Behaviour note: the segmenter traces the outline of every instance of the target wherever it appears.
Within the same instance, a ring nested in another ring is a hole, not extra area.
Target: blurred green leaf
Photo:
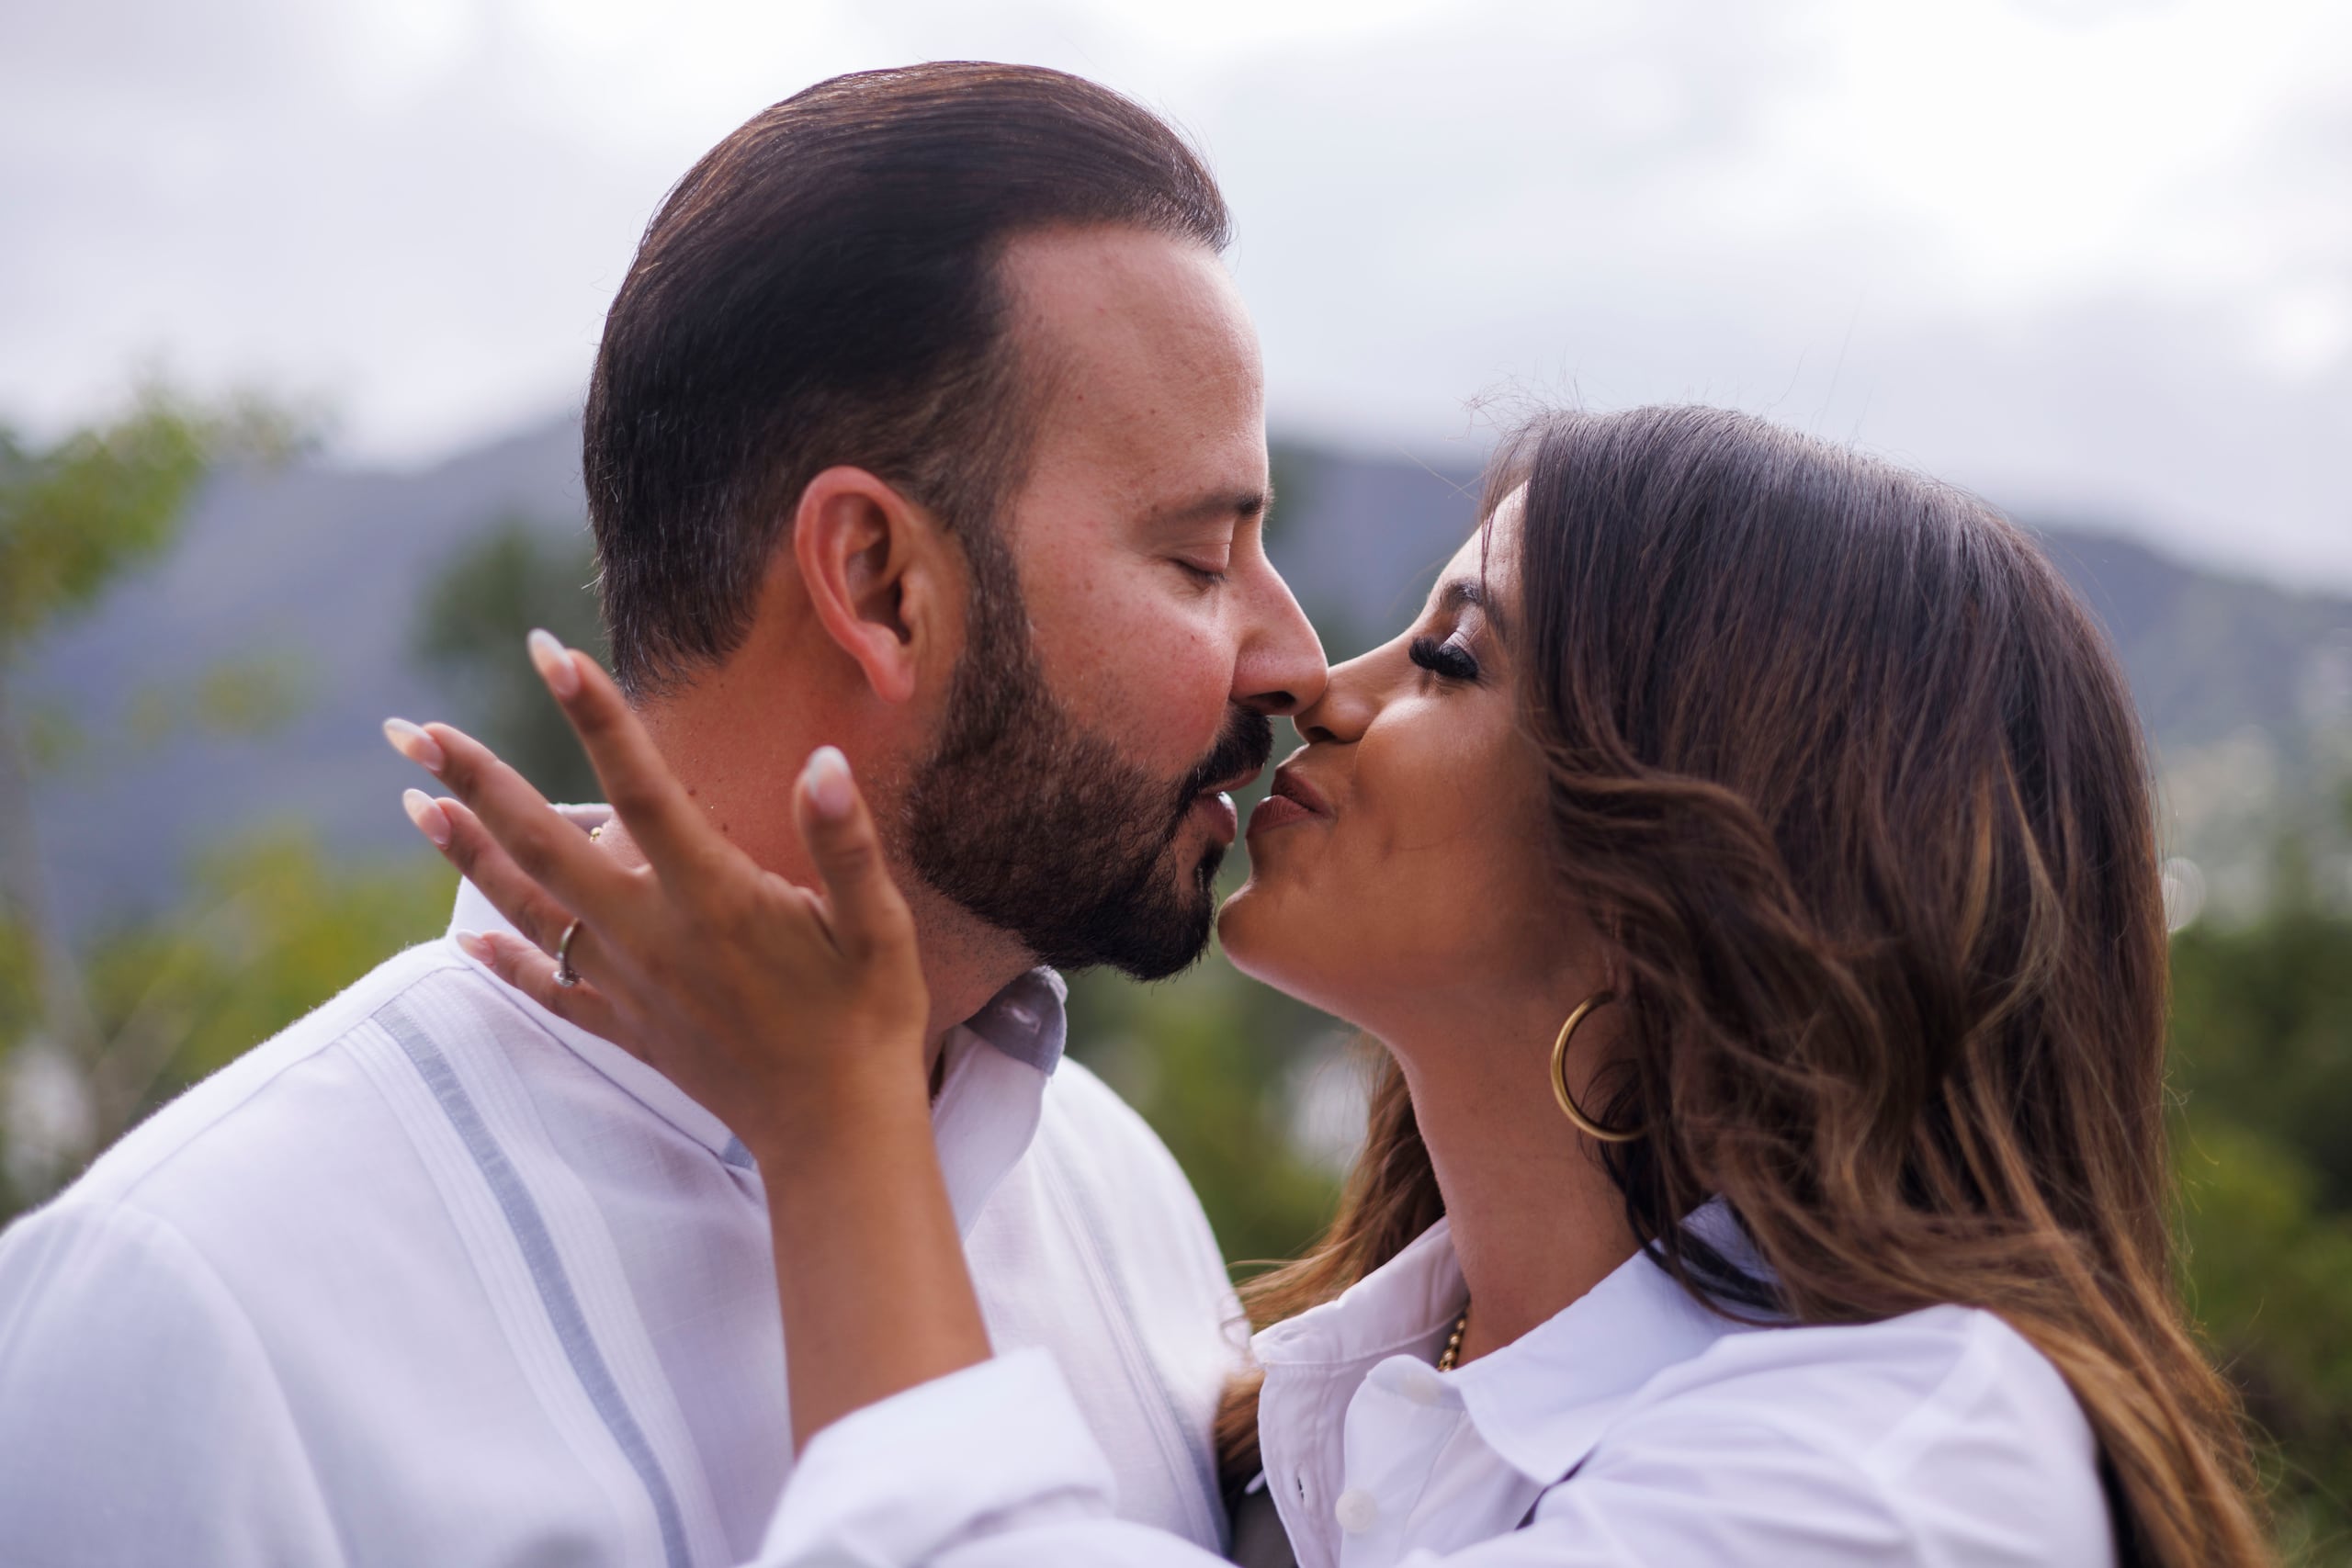
[[[2352,1561],[2352,919],[2324,908],[2303,876],[2278,882],[2273,907],[2259,921],[2236,928],[2198,924],[2173,941],[2172,1077],[2181,1100],[2176,1140],[2190,1303],[2258,1424],[2267,1432],[2282,1552],[2291,1563]],[[2282,868],[2303,863],[2290,844],[2277,858]]]
[[[90,739],[86,730],[74,713],[60,704],[47,702],[32,704],[23,714],[23,741],[28,765],[35,774],[50,774],[72,765],[86,753]]]
[[[306,699],[306,667],[298,656],[278,651],[220,664],[205,671],[197,682],[192,708],[198,725],[213,734],[243,739],[260,738],[279,728],[298,716]]]
[[[422,853],[368,862],[337,863],[325,857],[307,826],[290,821],[221,846],[199,863],[184,902],[156,917],[119,928],[95,943],[86,964],[95,1010],[111,1037],[134,1023],[141,1008],[175,1018],[170,1055],[157,1068],[158,1089],[175,1089],[209,1072],[282,1028],[405,946],[438,936],[447,925],[457,878],[438,857]]]
[[[110,423],[78,430],[46,449],[28,445],[18,433],[0,426],[0,662],[50,626],[86,610],[121,573],[154,557],[169,545],[193,491],[212,465],[226,458],[279,458],[301,443],[299,424],[258,398],[245,397],[220,405],[198,403],[158,383],[139,391],[129,412]]]
[[[554,800],[590,801],[600,798],[599,788],[575,738],[526,657],[523,639],[533,627],[545,627],[568,645],[608,657],[594,591],[594,554],[585,533],[561,537],[523,517],[511,515],[496,520],[443,566],[425,591],[412,634],[413,654],[442,682],[458,706],[457,716]]]

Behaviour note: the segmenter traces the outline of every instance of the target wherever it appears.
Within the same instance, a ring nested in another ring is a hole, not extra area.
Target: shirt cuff
[[[976,1364],[854,1412],[814,1436],[801,1455],[771,1520],[760,1561],[763,1568],[816,1562],[910,1568],[962,1541],[1037,1523],[1108,1516],[1114,1497],[1113,1474],[1049,1351],[1028,1348]]]

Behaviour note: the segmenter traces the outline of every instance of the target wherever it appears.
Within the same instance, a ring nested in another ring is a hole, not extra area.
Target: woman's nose
[[[1329,668],[1318,697],[1292,715],[1302,738],[1310,742],[1348,743],[1359,739],[1379,707],[1374,665],[1380,649]]]

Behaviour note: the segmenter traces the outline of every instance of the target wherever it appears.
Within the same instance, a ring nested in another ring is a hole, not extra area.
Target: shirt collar
[[[1636,1253],[1569,1306],[1514,1342],[1436,1379],[1441,1400],[1460,1404],[1486,1445],[1513,1469],[1544,1484],[1558,1481],[1582,1461],[1611,1416],[1654,1377],[1747,1326],[1715,1314],[1695,1299],[1645,1253]],[[1269,1392],[1303,1375],[1430,1386],[1428,1361],[1462,1309],[1464,1285],[1446,1219],[1442,1218],[1393,1258],[1332,1302],[1261,1332],[1252,1348],[1269,1373]],[[1717,1199],[1684,1223],[1753,1273],[1753,1256],[1727,1208]]]
[[[1057,972],[1041,965],[1017,977],[948,1036],[941,1092],[933,1111],[943,1170],[960,1230],[967,1231],[989,1195],[1025,1152],[1041,1121],[1044,1087],[1062,1058],[1067,1038],[1066,984]],[[752,1156],[719,1117],[645,1061],[618,1045],[554,1014],[469,958],[465,962],[528,1017],[628,1094],[729,1165],[749,1173],[757,1170]],[[470,882],[460,881],[449,930],[521,934]],[[605,808],[559,807],[586,828],[610,816]]]
[[[1530,1479],[1549,1484],[1581,1464],[1608,1422],[1632,1396],[1664,1371],[1690,1359],[1743,1325],[1713,1311],[1692,1296],[1646,1252],[1637,1252],[1580,1299],[1519,1340],[1463,1367],[1449,1378],[1483,1439],[1498,1456]]]
[[[1043,965],[1022,974],[981,1007],[963,1026],[1004,1055],[1050,1076],[1064,1055],[1067,1038],[1067,983],[1057,971]]]
[[[1338,1371],[1365,1365],[1387,1356],[1419,1350],[1435,1336],[1441,1339],[1461,1311],[1465,1287],[1450,1240],[1450,1221],[1442,1216],[1391,1259],[1329,1303],[1268,1326],[1252,1337],[1253,1355],[1270,1371],[1293,1369]]]

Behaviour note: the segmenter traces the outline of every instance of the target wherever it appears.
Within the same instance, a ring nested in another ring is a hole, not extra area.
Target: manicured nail
[[[552,692],[560,699],[568,699],[576,694],[580,687],[579,672],[571,654],[555,636],[543,629],[534,629],[527,635],[526,645],[533,662]]]
[[[451,826],[446,814],[436,801],[421,790],[412,788],[405,791],[402,796],[403,807],[413,824],[438,848],[447,848],[451,838]]]
[[[467,956],[487,965],[493,962],[494,953],[490,943],[481,933],[462,929],[452,932],[453,941]]]
[[[835,821],[846,818],[852,809],[854,793],[849,765],[842,752],[830,745],[818,748],[811,755],[803,773],[812,805],[820,816]]]
[[[426,731],[410,721],[395,717],[386,719],[383,724],[384,734],[394,749],[410,761],[437,774],[445,765],[446,759],[442,749]]]

